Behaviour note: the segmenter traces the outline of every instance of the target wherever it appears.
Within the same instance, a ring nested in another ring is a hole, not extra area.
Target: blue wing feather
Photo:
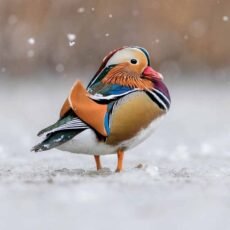
[[[90,97],[94,100],[99,102],[107,104],[115,100],[132,92],[139,90],[139,89],[132,88],[127,86],[124,86],[116,84],[104,84],[100,82],[98,82],[88,89],[88,90],[91,95]]]

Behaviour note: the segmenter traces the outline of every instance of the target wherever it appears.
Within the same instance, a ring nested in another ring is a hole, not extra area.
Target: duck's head
[[[135,46],[133,47],[124,47],[114,50],[107,55],[103,60],[103,62],[96,74],[94,80],[100,80],[106,84],[117,84],[131,87],[136,88],[144,89],[153,87],[155,81],[163,80],[163,76],[152,68],[150,65],[150,59],[149,54],[145,48]]]

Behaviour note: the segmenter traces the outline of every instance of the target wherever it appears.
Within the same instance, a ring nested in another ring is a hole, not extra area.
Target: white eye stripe
[[[126,62],[130,62],[132,59],[136,59],[137,60],[136,56],[136,52],[141,53],[142,53],[142,51],[136,48],[126,48],[116,52],[109,60],[106,65],[107,66],[118,64]]]

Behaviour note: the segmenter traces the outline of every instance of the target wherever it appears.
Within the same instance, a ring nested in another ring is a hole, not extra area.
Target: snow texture
[[[197,77],[183,82],[179,79],[174,78],[168,82],[172,98],[172,108],[165,120],[154,135],[148,140],[136,148],[126,153],[124,163],[125,169],[123,173],[114,173],[116,162],[116,155],[101,157],[105,169],[96,173],[93,157],[81,155],[76,155],[55,150],[34,154],[28,150],[41,139],[35,136],[38,131],[58,119],[58,111],[74,79],[69,79],[55,76],[48,78],[40,76],[37,81],[28,79],[21,81],[15,79],[10,82],[4,74],[0,78],[1,127],[0,135],[0,229],[17,229],[30,230],[53,229],[57,230],[68,229],[98,229],[102,230],[125,229],[166,230],[170,229],[203,230],[230,229],[230,127],[229,123],[230,105],[230,86],[229,81],[221,79],[203,80]]]

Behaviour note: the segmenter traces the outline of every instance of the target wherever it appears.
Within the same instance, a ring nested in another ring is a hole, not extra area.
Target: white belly
[[[86,130],[75,136],[74,138],[67,142],[59,146],[58,145],[58,149],[74,153],[80,153],[94,155],[100,155],[111,154],[116,153],[117,147],[118,146],[109,146],[102,142],[99,142],[94,131],[90,129],[86,129]]]
[[[74,153],[79,153],[93,155],[98,155],[115,154],[118,149],[121,148],[129,149],[134,147],[150,137],[162,119],[162,117],[161,117],[151,123],[146,129],[140,131],[137,136],[136,136],[129,140],[123,142],[118,145],[114,146],[105,144],[104,142],[99,142],[96,135],[94,131],[90,129],[88,129],[75,136],[74,138],[67,142],[57,147],[59,150],[66,151]]]

